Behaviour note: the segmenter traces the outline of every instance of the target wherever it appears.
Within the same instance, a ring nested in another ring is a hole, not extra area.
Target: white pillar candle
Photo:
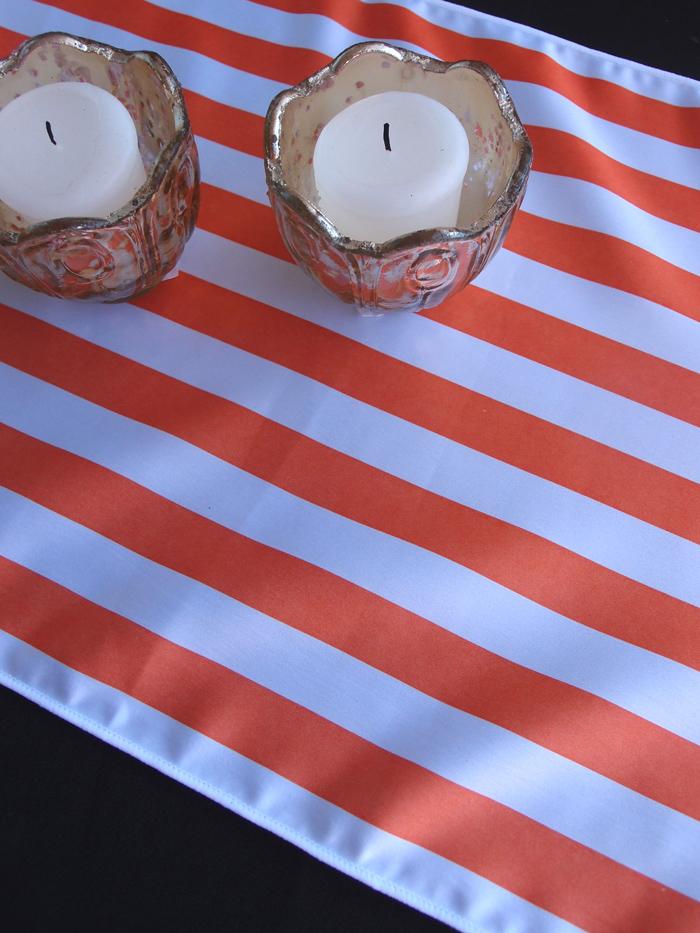
[[[452,227],[456,224],[464,179],[469,161],[469,145],[466,133],[456,116],[440,102],[417,93],[394,91],[370,96],[349,106],[331,119],[321,132],[314,151],[313,164],[320,209],[333,223],[341,234],[360,240],[381,242],[407,232],[438,227]]]
[[[104,218],[126,204],[147,178],[139,151],[136,127],[126,108],[115,96],[96,86],[81,82],[61,82],[38,87],[14,99],[0,110],[0,198],[32,223],[62,217],[81,217]]]

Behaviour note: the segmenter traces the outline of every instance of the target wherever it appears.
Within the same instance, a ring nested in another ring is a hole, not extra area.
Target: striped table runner
[[[1,5],[0,39],[5,53],[30,34],[61,29],[129,48],[155,48],[171,63],[185,86],[203,166],[203,211],[176,278],[129,305],[86,306],[49,300],[5,280],[0,283],[0,671],[3,682],[60,715],[386,893],[467,932],[598,930],[697,933],[700,916],[700,85],[591,51],[531,30],[433,0],[378,2],[354,0],[119,0],[24,0]],[[347,45],[368,37],[383,38],[447,59],[485,58],[505,77],[536,150],[526,202],[501,252],[476,283],[435,311],[373,320],[356,317],[303,276],[282,247],[266,197],[261,157],[262,119],[272,95],[320,67]]]

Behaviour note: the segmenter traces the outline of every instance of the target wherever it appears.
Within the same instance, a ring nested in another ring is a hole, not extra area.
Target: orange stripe
[[[576,178],[602,186],[651,214],[668,221],[700,232],[700,190],[690,188],[628,166],[603,153],[591,144],[571,134],[555,129],[527,125],[527,130],[532,142],[534,151],[534,168],[540,172]]]
[[[700,771],[699,747],[598,697],[508,661],[322,569],[227,530],[98,465],[6,427],[0,426],[0,474],[7,487],[162,565],[197,580],[333,646],[447,704],[504,727],[563,756],[695,818],[700,818],[700,785],[685,778]],[[56,483],[57,476],[70,477],[70,483]],[[659,770],[660,760],[669,764]]]
[[[645,250],[618,237],[542,218],[521,209],[516,215],[507,238],[508,249],[534,260],[574,275],[631,293],[672,309],[696,320],[700,320],[700,277],[666,261]]]
[[[359,35],[379,37],[390,36],[394,39],[419,45],[445,60],[482,59],[492,65],[505,80],[531,82],[553,89],[588,112],[621,125],[685,146],[700,147],[700,108],[679,107],[636,93],[607,80],[581,76],[569,70],[542,52],[521,47],[503,40],[467,37],[436,25],[405,8],[385,3],[367,4],[345,0],[259,0],[264,5],[294,13],[313,13],[329,17]]]
[[[471,447],[700,543],[700,485],[650,464],[435,376],[334,334],[285,314],[277,329],[304,331],[284,345],[268,327],[256,335],[255,349],[244,341],[251,352],[270,358],[346,393]],[[216,189],[216,198],[204,185],[199,223],[212,232],[253,246],[252,238],[237,209],[239,198]],[[158,299],[160,313],[176,317],[182,313],[194,328],[213,334],[218,331],[209,318],[190,316],[185,295],[189,289],[207,292],[207,284],[188,282],[168,291],[167,300]],[[251,210],[256,218],[255,246],[279,257],[283,248],[275,229],[262,224],[262,212],[268,210],[260,205]],[[259,308],[261,316],[268,323],[278,311],[236,293],[236,310]],[[331,349],[340,345],[345,360],[352,346],[353,370],[346,373],[324,363],[338,352]],[[311,341],[324,345],[318,356],[296,354],[294,340]],[[215,306],[230,303],[230,292],[223,291],[228,298],[209,297]],[[228,338],[239,346],[243,337],[237,331]],[[136,302],[153,308],[147,297]],[[413,387],[410,396],[405,392],[407,381]]]
[[[700,427],[700,376],[696,373],[561,320],[509,299],[488,292],[475,285],[471,285],[434,310],[420,312],[424,316],[643,404]],[[276,227],[270,220],[270,208],[217,188],[203,184],[198,222],[201,228],[280,259],[291,261]]]
[[[669,916],[677,933],[694,933],[700,923],[700,904],[563,836],[510,809],[386,751],[236,673],[156,635],[1,557],[0,580],[4,597],[0,604],[0,625],[8,633],[78,671],[127,694],[379,828],[425,848],[594,933],[608,933],[612,929],[643,929],[652,933],[667,933]]]
[[[3,26],[0,26],[0,57],[4,57],[7,55],[27,38],[25,35],[7,29]]]
[[[700,375],[688,370],[485,290],[474,284],[437,308],[421,312],[423,316],[590,383],[700,427]]]
[[[8,363],[125,416],[169,432],[293,494],[353,520],[437,553],[578,622],[700,669],[699,609],[624,577],[543,538],[432,493],[336,451],[229,402],[120,357],[8,308],[4,310],[5,324],[1,354]],[[329,342],[327,355],[320,351],[314,328],[307,325],[305,341],[268,308],[262,317],[246,302],[230,303],[230,295],[222,290],[188,288],[189,280],[178,282],[170,308],[182,301],[181,322],[188,326],[186,306],[190,301],[190,317],[199,317],[203,307],[218,339],[254,342],[256,332],[274,330],[280,344],[294,343],[300,357],[323,359],[326,366],[361,377],[355,360]],[[382,378],[399,386],[404,397],[408,394],[405,379],[394,380],[390,371]],[[435,398],[436,409],[449,406]]]
[[[281,239],[270,207],[207,184],[203,183],[200,190],[200,210],[197,223],[200,228],[287,262],[292,262],[290,255]]]
[[[263,158],[263,132],[264,120],[257,115],[225,105],[184,88],[184,95],[193,130],[196,134],[233,149]]]

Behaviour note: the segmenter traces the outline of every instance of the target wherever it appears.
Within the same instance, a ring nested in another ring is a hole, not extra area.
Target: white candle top
[[[320,134],[314,153],[313,163],[320,208],[344,236],[379,242],[414,230],[455,225],[469,157],[469,145],[466,133],[457,117],[441,103],[424,95],[408,92],[393,91],[374,95],[352,104],[332,118]]]
[[[29,91],[7,104],[0,112],[0,198],[32,222],[61,217],[106,217],[126,204],[146,179],[146,175],[139,151],[135,124],[124,105],[112,94],[96,86],[81,82],[64,82],[45,85]]]

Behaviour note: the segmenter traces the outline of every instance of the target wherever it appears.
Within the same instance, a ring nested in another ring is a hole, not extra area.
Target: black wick
[[[54,138],[50,122],[47,120],[45,124],[47,133],[53,145],[57,145],[55,138]]]
[[[385,150],[391,151],[391,147],[389,135],[389,127],[390,127],[389,123],[384,123],[383,134],[383,138]]]

